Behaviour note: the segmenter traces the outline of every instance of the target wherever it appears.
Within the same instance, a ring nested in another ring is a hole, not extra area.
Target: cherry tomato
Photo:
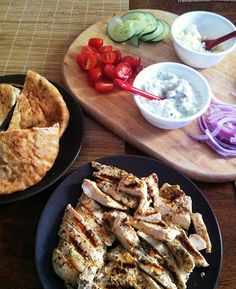
[[[114,79],[115,67],[115,65],[111,64],[106,64],[104,67],[104,75],[107,79],[112,80]]]
[[[100,67],[96,67],[88,71],[88,80],[90,84],[94,86],[96,82],[98,82],[102,77],[102,69]]]
[[[119,78],[123,80],[125,80],[129,78],[131,76],[133,72],[132,68],[129,64],[125,62],[122,62],[118,64],[115,69],[115,73],[114,74],[115,78]]]
[[[88,42],[88,45],[92,47],[97,50],[103,46],[103,39],[99,38],[90,38]]]
[[[133,84],[133,82],[136,77],[141,70],[143,70],[143,66],[141,65],[137,66],[139,67],[134,68],[132,75],[128,78],[128,82],[132,84]]]
[[[101,54],[101,58],[103,62],[103,63],[108,64],[113,64],[115,62],[116,58],[116,56],[114,52],[112,51],[108,51],[106,52],[105,52]]]
[[[99,81],[95,83],[95,88],[97,92],[102,93],[107,93],[112,91],[114,87],[114,84],[112,82],[104,81]]]
[[[115,64],[118,64],[120,61],[122,57],[122,54],[120,50],[117,49],[112,52],[114,52],[116,57],[115,62]]]
[[[89,46],[82,46],[81,49],[80,53],[95,53],[95,49],[93,47]]]
[[[112,46],[106,45],[102,46],[99,50],[98,48],[98,53],[102,54],[103,53],[110,51],[114,50],[113,49]]]
[[[77,56],[77,62],[81,68],[85,70],[89,70],[95,67],[97,63],[97,58],[95,54],[93,53],[82,53],[78,55]]]
[[[125,62],[131,65],[131,67],[135,67],[139,66],[141,62],[141,58],[139,57],[125,56],[119,61],[121,62]]]

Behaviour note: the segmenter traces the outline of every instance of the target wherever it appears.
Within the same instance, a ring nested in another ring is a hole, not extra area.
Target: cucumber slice
[[[136,35],[140,34],[143,31],[144,27],[144,21],[146,21],[146,17],[144,13],[142,12],[136,11],[138,12],[129,12],[121,16],[122,21],[124,22],[128,20],[136,21],[136,28],[135,26],[136,31]]]
[[[137,35],[134,35],[133,37],[128,40],[128,43],[135,47],[139,47],[139,39]]]
[[[148,34],[143,35],[141,39],[142,41],[146,42],[151,41],[155,38],[159,36],[163,33],[165,28],[164,29],[164,25],[163,22],[158,20],[157,23],[158,23],[157,26],[156,30]]]
[[[146,34],[151,33],[156,30],[157,26],[158,25],[157,20],[155,16],[148,12],[144,12],[145,18],[145,22],[143,24],[144,29],[143,30],[138,36],[140,38],[141,38]]]
[[[170,29],[170,28],[167,22],[166,22],[162,20],[160,20],[162,23],[164,27],[163,33],[158,36],[150,41],[153,42],[158,42],[166,38],[169,33]]]
[[[137,21],[128,20],[124,22],[122,21],[120,17],[115,16],[108,22],[107,29],[108,36],[113,40],[117,42],[122,42],[126,41],[136,34],[136,30],[135,25]]]

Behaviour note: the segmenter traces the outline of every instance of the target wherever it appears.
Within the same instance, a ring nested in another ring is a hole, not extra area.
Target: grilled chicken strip
[[[98,269],[96,266],[87,266],[84,271],[80,275],[77,281],[78,284],[77,289],[92,289],[94,282],[93,282]]]
[[[123,176],[118,185],[118,191],[134,196],[141,198],[147,196],[147,185],[145,181],[141,179],[138,178],[132,174],[128,174],[128,175]]]
[[[202,216],[200,213],[193,213],[192,212],[191,217],[196,234],[198,234],[206,243],[206,251],[207,253],[211,253],[212,247],[208,232]]]
[[[53,254],[52,260],[53,268],[56,274],[62,279],[70,284],[74,287],[78,286],[77,285],[77,278],[79,274],[79,273],[76,269],[64,256],[58,249],[54,249]]]
[[[84,179],[82,185],[83,192],[89,197],[103,205],[107,207],[109,207],[122,210],[127,210],[128,208],[127,206],[123,205],[116,201],[108,195],[102,192],[98,187],[96,183],[88,179]]]
[[[158,253],[163,259],[165,263],[165,265],[171,273],[176,284],[178,288],[183,289],[187,288],[186,287],[185,281],[183,277],[179,271],[176,261],[173,255],[167,246],[162,242],[151,237],[144,233],[140,231],[137,232],[137,233],[139,237],[140,237],[152,246]]]
[[[137,220],[133,218],[130,218],[130,223],[131,221],[132,226],[141,231],[147,234],[156,239],[163,241],[169,241],[169,242],[175,239],[175,237],[180,233],[175,229],[171,228],[166,225],[165,223],[161,222],[158,224],[153,224]]]
[[[146,183],[148,188],[148,192],[151,197],[154,197],[156,194],[158,197],[159,193],[159,180],[157,174],[153,173],[152,174],[145,178]]]
[[[128,174],[126,171],[113,166],[105,165],[98,162],[92,161],[91,163],[93,168],[94,168],[98,171],[93,173],[93,175],[97,178],[101,180],[107,181],[112,183],[116,183],[124,176]]]
[[[189,229],[189,228],[191,221],[190,213],[186,211],[182,208],[181,204],[177,203],[174,201],[165,199],[156,195],[155,197],[154,195],[154,206],[156,210],[160,213],[164,221],[173,223],[178,225],[184,228],[185,229]]]
[[[180,229],[180,234],[176,237],[181,243],[184,247],[192,256],[194,260],[196,266],[201,267],[208,267],[209,265],[205,259],[200,252],[193,247],[186,234],[184,231],[185,230]]]
[[[195,249],[199,251],[206,249],[206,244],[205,240],[202,239],[199,235],[195,234],[190,234],[189,237],[188,236],[190,242]]]
[[[118,188],[117,184],[115,184],[105,181],[99,181],[98,183],[97,181],[97,186],[105,193],[109,195],[114,199],[119,202],[131,208],[137,208],[139,203],[139,202],[138,198],[121,192],[118,192]]]
[[[155,223],[153,224],[159,223],[162,219],[161,214],[158,212],[153,208],[148,208],[148,209],[142,212],[142,214],[135,213],[134,217],[139,220],[144,221],[150,223]]]
[[[99,268],[103,266],[104,262],[104,256],[105,252],[104,247],[99,246],[95,246],[94,244],[90,242],[90,238],[89,240],[80,229],[76,229],[67,222],[64,220],[61,225],[58,233],[59,237],[60,237],[68,243],[72,243],[76,248],[79,253],[86,258],[90,259],[93,263],[95,265]]]

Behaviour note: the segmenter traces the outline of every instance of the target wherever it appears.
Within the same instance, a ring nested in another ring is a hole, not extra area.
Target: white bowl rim
[[[233,31],[231,32],[236,31],[236,27],[230,20],[223,16],[213,12],[203,11],[199,11],[201,10],[197,11],[192,11],[184,13],[180,15],[176,18],[171,26],[171,34],[172,40],[176,42],[179,46],[188,52],[190,52],[200,56],[207,56],[212,57],[224,55],[232,51],[236,46],[236,41],[235,39],[235,43],[230,47],[222,51],[214,52],[215,51],[210,52],[206,51],[200,52],[192,50],[182,45],[182,44],[176,37],[173,32],[173,28],[176,23],[178,22],[181,17],[184,17],[188,15],[201,14],[211,15],[215,17],[223,20],[232,27]]]
[[[196,70],[186,65],[181,63],[171,62],[158,62],[160,63],[155,63],[148,66],[141,71],[135,78],[133,85],[135,88],[135,80],[143,73],[144,73],[145,69],[150,69],[150,67],[157,66],[165,65],[170,66],[179,66],[194,73],[202,80],[207,90],[207,100],[206,102],[201,109],[194,114],[193,114],[189,116],[177,119],[173,119],[165,117],[159,116],[158,116],[144,108],[141,104],[139,100],[141,96],[137,94],[133,94],[133,95],[135,102],[139,108],[139,109],[143,111],[148,115],[156,119],[157,120],[174,123],[184,122],[188,122],[193,120],[197,118],[203,114],[206,111],[210,104],[212,97],[211,89],[206,79]]]

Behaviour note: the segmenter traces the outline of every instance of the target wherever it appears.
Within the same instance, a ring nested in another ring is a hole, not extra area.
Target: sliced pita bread
[[[52,166],[57,156],[59,149],[59,125],[57,124],[52,127],[44,128],[19,129],[8,131],[0,132],[0,194],[10,194],[17,191],[23,190],[39,182],[44,177],[46,173]]]
[[[58,89],[45,78],[38,74],[34,72],[29,70],[27,73],[23,89],[15,108],[13,114],[8,130],[13,130],[19,128],[46,127],[50,127],[55,123],[59,123],[60,129],[60,137],[66,129],[69,119],[69,112],[65,103]]]
[[[11,108],[15,105],[17,97],[18,97],[20,93],[20,89],[16,88],[11,85],[7,84],[0,84],[0,127],[2,124],[6,119]]]

